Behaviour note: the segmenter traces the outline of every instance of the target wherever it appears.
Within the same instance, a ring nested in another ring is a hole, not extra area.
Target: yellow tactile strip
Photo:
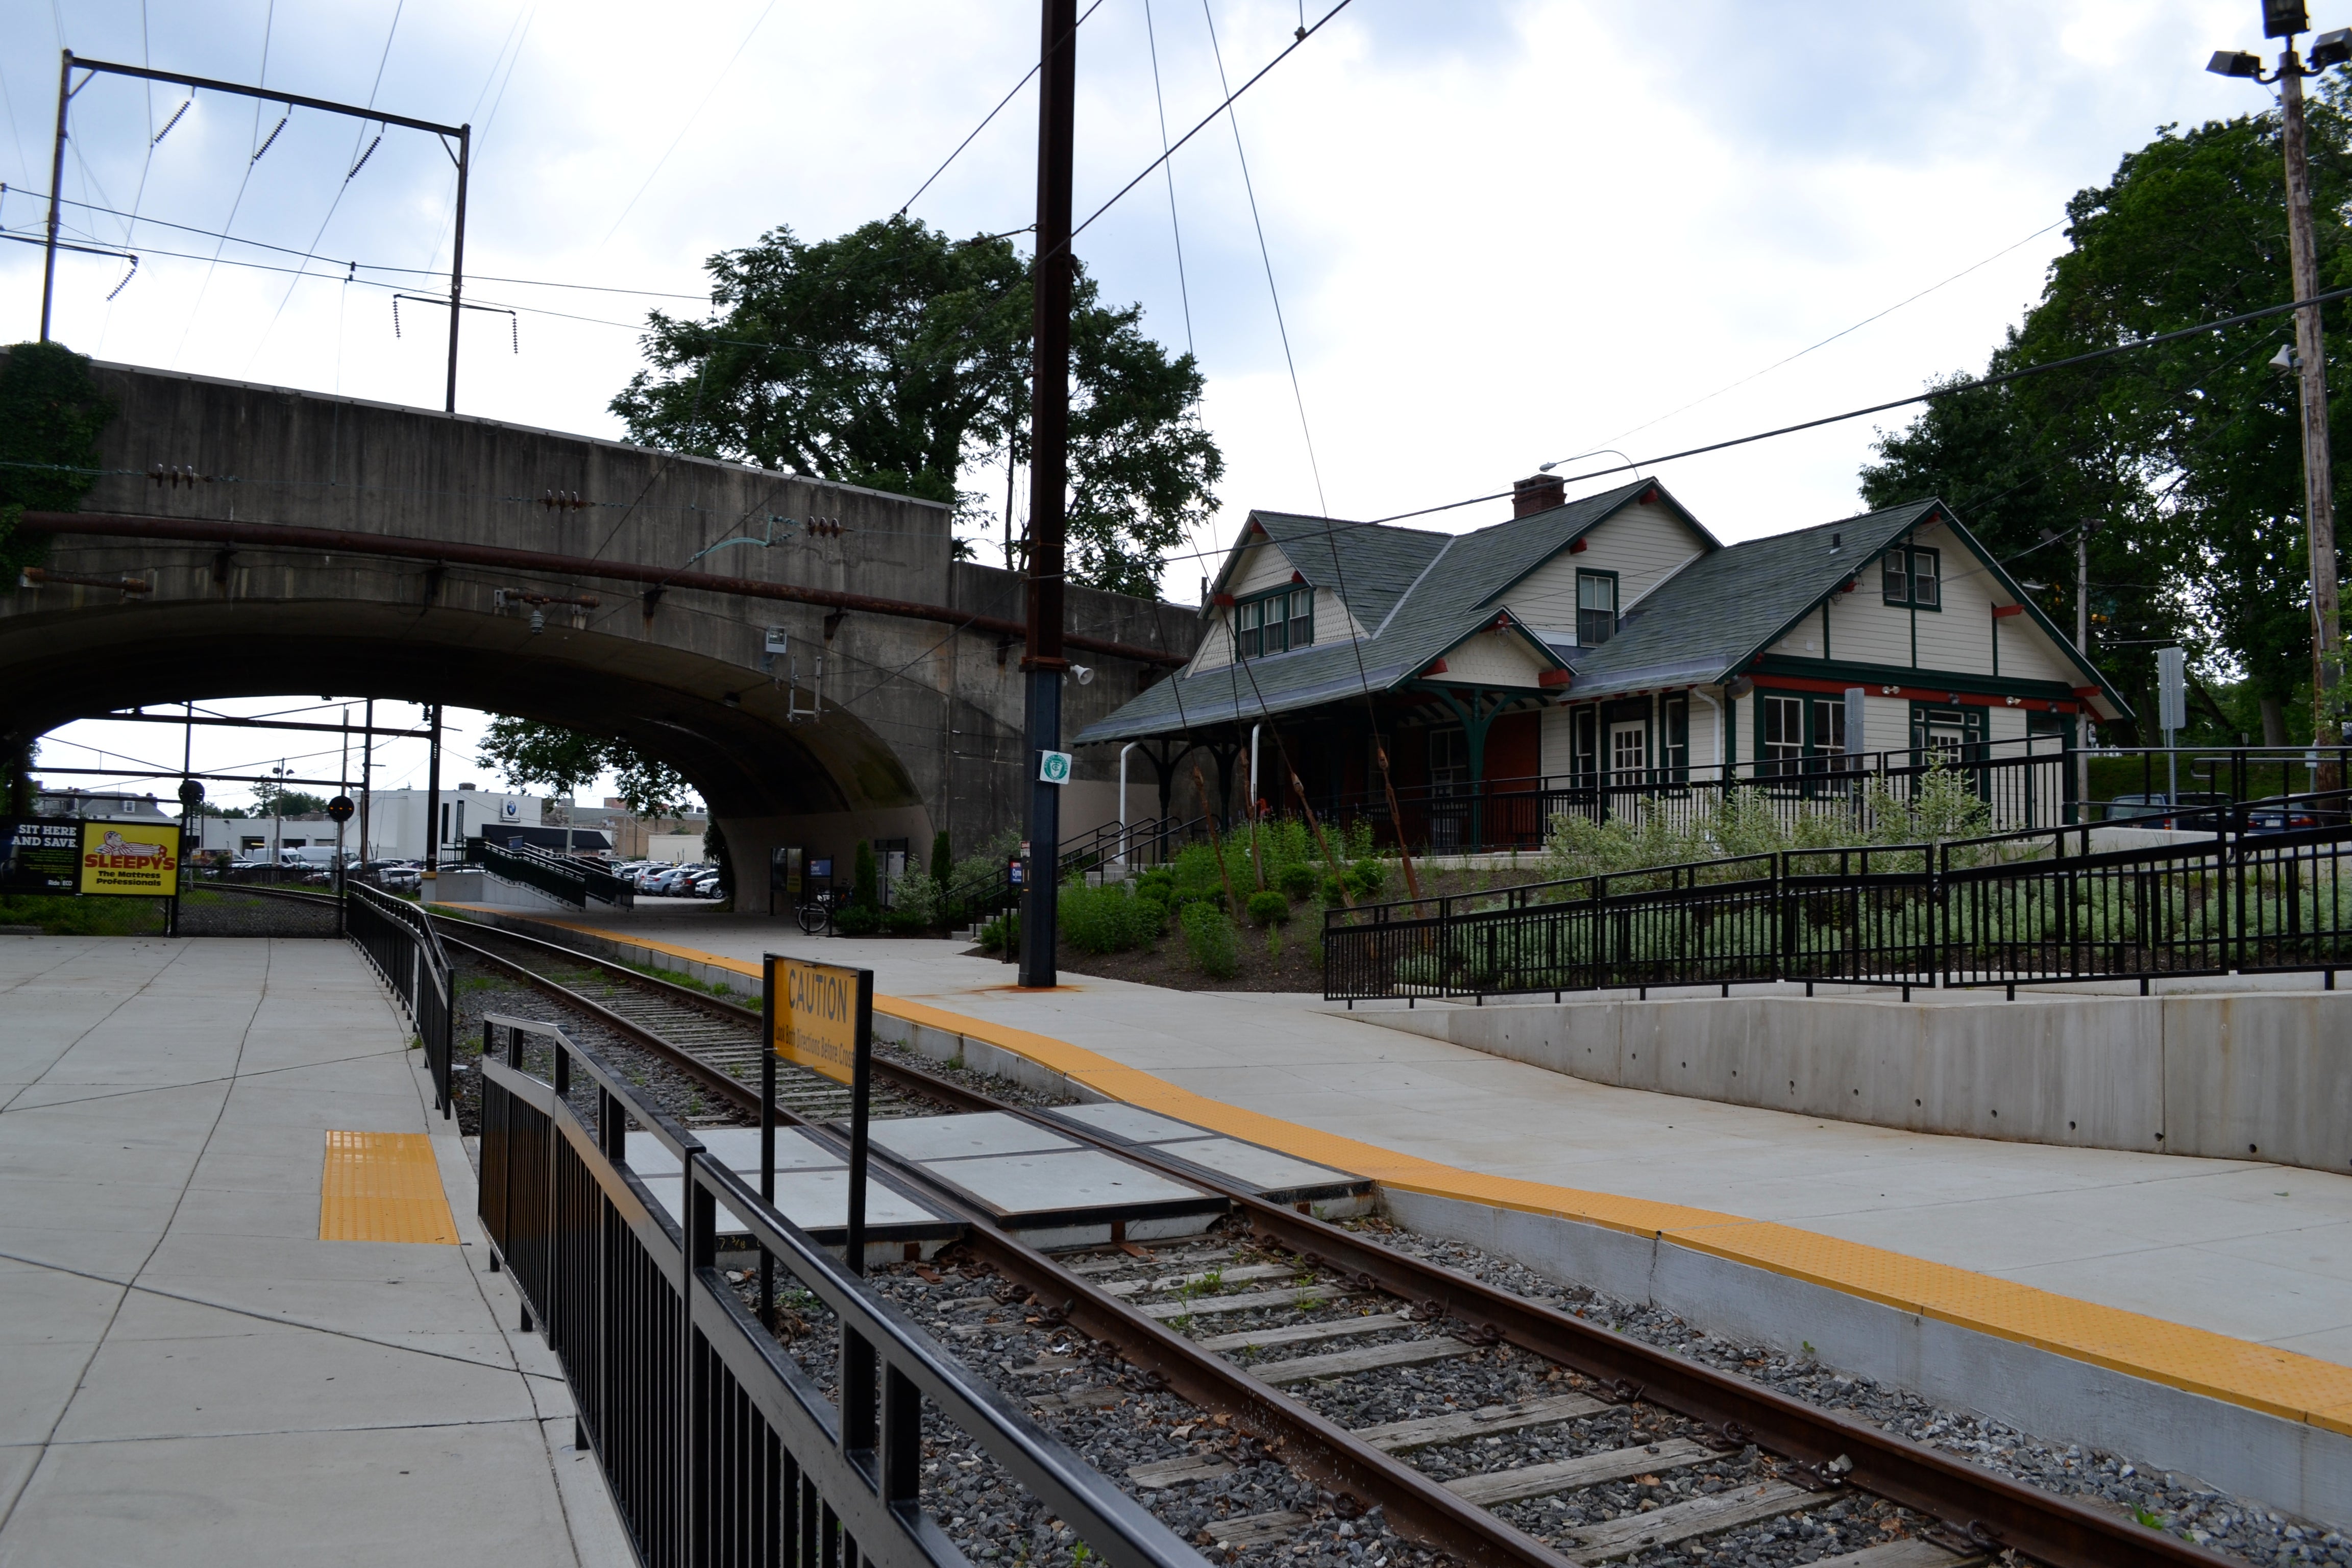
[[[457,1245],[458,1238],[428,1135],[330,1130],[326,1134],[319,1236],[321,1240]]]
[[[2163,1384],[2352,1436],[2352,1367],[1790,1226],[1717,1212],[1463,1170],[1216,1101],[1068,1042],[905,999],[877,994],[877,1012],[976,1039],[1027,1058],[1098,1092],[1239,1139],[1258,1142],[1400,1189],[1545,1215],[1648,1237]],[[758,965],[581,922],[555,921],[592,934],[758,977]]]

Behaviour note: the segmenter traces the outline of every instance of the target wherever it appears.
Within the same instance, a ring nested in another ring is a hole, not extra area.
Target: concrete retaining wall
[[[1664,1310],[1713,1335],[1814,1356],[1822,1365],[1910,1390],[1937,1404],[1978,1413],[2037,1436],[2108,1449],[2337,1528],[2352,1528],[2352,1436],[2151,1382],[1652,1237],[1570,1220],[1383,1187],[1390,1215],[1411,1230],[1465,1242],[1519,1262],[1551,1279]]]
[[[2352,992],[2262,992],[2148,996],[2021,994],[2016,1002],[1776,994],[1587,1001],[1367,1012],[1353,1016],[1604,1084],[1923,1131],[2098,1148],[2263,1161],[2340,1173],[2352,1171]]]

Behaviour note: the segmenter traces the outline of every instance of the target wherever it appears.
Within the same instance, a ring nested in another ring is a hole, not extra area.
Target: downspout
[[[1247,810],[1253,824],[1257,820],[1259,794],[1259,737],[1263,724],[1254,724],[1251,731],[1249,751]]]
[[[1690,690],[1693,695],[1707,702],[1714,714],[1715,748],[1716,755],[1715,764],[1718,770],[1718,776],[1727,781],[1728,775],[1723,749],[1725,730],[1724,710],[1722,705],[1700,688],[1694,686]]]
[[[1128,811],[1127,807],[1128,793],[1129,757],[1139,742],[1131,742],[1122,746],[1118,761],[1118,819],[1120,828],[1118,863],[1124,868],[1129,858]]]

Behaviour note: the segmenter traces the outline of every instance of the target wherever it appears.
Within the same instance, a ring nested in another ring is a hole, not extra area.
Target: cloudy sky
[[[1913,391],[1932,375],[1974,367],[2038,289],[2068,195],[2104,179],[2159,126],[2259,110],[2263,89],[2202,72],[2212,48],[2260,44],[2256,0],[1971,0],[1469,5],[1355,0],[1240,101],[1241,151],[1221,121],[1175,155],[1172,185],[1154,175],[1100,217],[1077,244],[1110,299],[1139,300],[1160,340],[1197,353],[1209,380],[1205,414],[1229,460],[1211,557],[1252,505],[1376,518],[1496,489],[1544,462],[1610,447],[1634,460]],[[6,232],[38,231],[62,48],[474,126],[467,296],[517,313],[467,313],[459,409],[569,431],[617,434],[605,403],[636,366],[644,311],[702,308],[705,258],[780,224],[821,237],[897,210],[1036,59],[1036,16],[1024,5],[697,0],[664,7],[520,0],[6,0],[0,7]],[[102,77],[76,98],[63,185],[74,242],[142,258],[72,255],[59,265],[56,335],[96,357],[437,406],[446,314],[407,301],[448,267],[454,172],[433,138],[335,118],[280,108],[204,93],[157,143],[186,92]],[[1088,214],[1160,153],[1161,115],[1181,135],[1236,84],[1280,52],[1331,0],[1102,0],[1080,33],[1076,205]],[[1651,469],[1723,538],[1741,539],[1848,513],[1874,430],[1869,420]],[[1034,88],[1021,92],[910,209],[954,235],[1015,229],[1034,217]],[[0,244],[0,334],[37,332],[39,250]],[[1164,579],[1171,597],[1193,598],[1202,564],[1179,559]],[[1431,521],[1455,529],[1507,514],[1493,502]],[[152,750],[79,726],[58,741]]]

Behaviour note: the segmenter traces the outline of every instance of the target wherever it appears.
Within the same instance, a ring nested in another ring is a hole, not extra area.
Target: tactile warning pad
[[[321,1240],[457,1245],[458,1237],[427,1134],[333,1131],[326,1132],[319,1234]]]

